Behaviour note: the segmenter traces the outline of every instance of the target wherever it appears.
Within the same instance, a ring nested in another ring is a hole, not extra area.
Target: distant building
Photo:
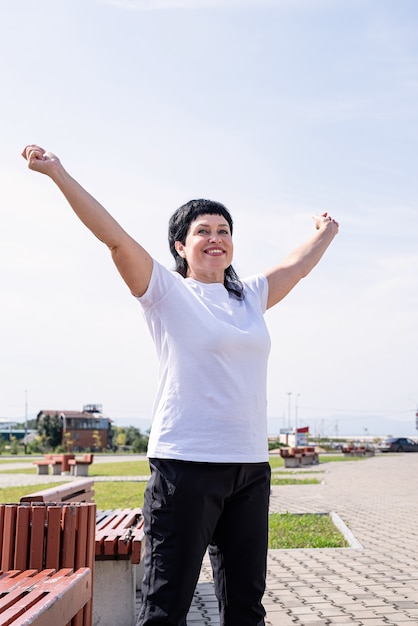
[[[11,442],[13,438],[21,442],[26,443],[28,437],[33,435],[36,431],[32,429],[17,428],[17,421],[12,421],[7,418],[0,418],[0,438],[7,442]]]
[[[58,417],[62,424],[62,445],[68,449],[69,448],[76,453],[87,449],[94,450],[97,448],[104,449],[110,448],[112,444],[112,420],[102,414],[102,405],[96,404],[89,404],[84,406],[82,411],[54,410],[41,410],[37,416],[37,423],[46,415]]]
[[[290,447],[303,447],[309,445],[309,427],[301,427],[296,429],[292,428],[285,428],[280,430],[279,441],[283,444]]]

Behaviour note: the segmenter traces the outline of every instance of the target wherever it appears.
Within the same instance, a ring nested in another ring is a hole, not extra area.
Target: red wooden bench
[[[64,454],[54,454],[44,455],[43,459],[31,462],[37,467],[37,473],[40,474],[45,475],[49,473],[49,468],[51,468],[51,473],[54,475],[58,475],[69,472],[69,461],[75,458],[75,454],[62,453]]]
[[[319,463],[319,457],[314,446],[306,446],[306,447],[284,448],[280,448],[280,456],[284,459],[285,467],[297,467],[315,464]]]
[[[57,486],[41,490],[22,497],[20,498],[20,502],[53,502],[57,503],[70,502],[93,502],[94,494],[94,483],[93,479],[82,479],[69,482],[65,482]]]
[[[139,564],[143,556],[144,548],[144,533],[143,526],[144,522],[141,508],[129,509],[105,511],[98,511],[96,518],[95,555],[96,560],[106,560],[110,558],[125,559],[130,559],[132,564]]]
[[[24,571],[29,570],[52,570],[69,569],[75,571],[85,567],[89,568],[92,580],[94,569],[94,547],[96,512],[96,505],[92,503],[71,503],[55,504],[34,502],[36,503],[0,504],[0,550],[1,558],[0,569],[4,572],[12,570]],[[92,626],[92,601],[88,600],[78,612],[72,623],[75,626]],[[29,609],[31,605],[26,605],[26,596],[22,600],[22,605]],[[90,593],[92,598],[93,583],[90,582]],[[73,598],[69,597],[65,600],[71,604]],[[47,624],[54,624],[53,619]]]
[[[144,555],[144,539],[142,510],[138,508],[133,509],[121,509],[97,512],[95,528],[95,560],[124,559],[130,559],[132,564],[139,564]],[[80,479],[42,490],[21,497],[20,503],[43,503],[93,502],[94,494],[94,481],[90,479]]]
[[[62,461],[59,459],[54,459],[52,455],[45,455],[44,459],[31,462],[37,467],[37,474],[41,475],[45,475],[49,474],[49,470],[51,467],[51,473],[54,475],[60,475],[62,471]]]
[[[57,570],[53,569],[20,571],[16,570],[8,571],[4,573],[0,572],[0,623],[5,626],[25,626],[34,625],[39,626],[64,625],[70,622],[83,608],[91,599],[91,584],[92,580],[90,567],[79,568],[75,573],[71,568]]]
[[[81,458],[77,457],[69,460],[68,463],[70,469],[70,473],[75,476],[87,476],[89,467],[93,462],[94,455],[89,453],[88,454],[84,454]]]
[[[135,605],[136,589],[142,577],[142,565],[145,552],[145,541],[142,512],[141,508],[97,511],[95,522],[95,534],[94,551],[95,565],[94,578],[93,621],[101,626],[114,626],[116,613],[121,624],[135,624]],[[22,497],[21,501],[27,502],[34,501],[64,501],[68,502],[75,497],[80,497],[80,491],[86,489],[86,494],[93,494],[93,480],[83,479],[47,489]]]
[[[347,446],[342,448],[342,451],[345,457],[355,457],[368,456],[370,457],[375,455],[374,449],[368,446],[356,445]]]

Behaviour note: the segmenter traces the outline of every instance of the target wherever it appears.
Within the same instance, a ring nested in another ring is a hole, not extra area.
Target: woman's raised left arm
[[[297,248],[291,253],[278,265],[270,269],[264,273],[268,280],[269,292],[267,305],[267,309],[273,306],[283,299],[301,279],[307,276],[320,260],[337,233],[339,226],[337,222],[326,213],[314,217],[316,232],[313,237]]]

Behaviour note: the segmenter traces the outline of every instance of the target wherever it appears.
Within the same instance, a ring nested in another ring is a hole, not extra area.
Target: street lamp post
[[[290,429],[291,425],[291,400],[292,392],[287,392],[288,398],[288,426]]]
[[[28,393],[26,389],[25,391],[25,424],[24,445],[24,453],[26,456],[27,452],[27,447],[28,427]]]
[[[297,434],[298,422],[298,397],[302,394],[298,393],[297,392],[295,399],[295,430]]]

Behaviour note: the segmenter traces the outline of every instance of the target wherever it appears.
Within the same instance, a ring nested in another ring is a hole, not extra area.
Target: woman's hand
[[[339,223],[335,220],[330,216],[329,216],[327,212],[322,213],[324,214],[318,215],[314,215],[313,218],[316,230],[317,229],[318,230],[329,225],[334,228],[338,231]]]
[[[22,156],[27,160],[29,169],[48,175],[50,175],[57,165],[60,166],[60,160],[53,154],[36,145],[31,144],[31,145],[26,146],[22,152]]]
[[[122,277],[135,296],[142,296],[148,288],[153,266],[152,258],[142,246],[126,233],[118,223],[94,197],[89,194],[64,168],[57,156],[32,143],[24,148],[22,155],[28,162],[28,167],[32,170],[48,175],[61,191],[80,220],[99,240],[106,244],[111,251],[113,259]]]

